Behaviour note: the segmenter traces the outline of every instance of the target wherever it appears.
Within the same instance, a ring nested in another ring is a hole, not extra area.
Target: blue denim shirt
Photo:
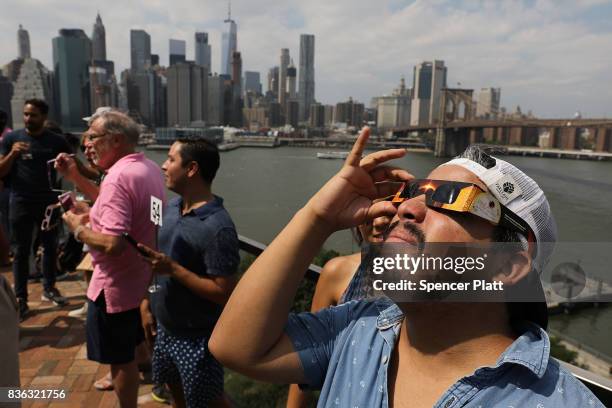
[[[321,389],[318,406],[360,408],[388,407],[387,375],[390,358],[398,336],[403,315],[399,307],[386,298],[373,301],[353,301],[314,313],[303,313],[290,316],[285,330],[300,358],[309,388]],[[442,408],[471,407],[519,407],[542,408],[575,407],[603,407],[602,403],[578,380],[555,360],[549,358],[550,344],[546,331],[529,322],[526,331],[511,344],[499,358],[493,367],[481,367],[472,374],[459,380],[445,392],[434,406]]]

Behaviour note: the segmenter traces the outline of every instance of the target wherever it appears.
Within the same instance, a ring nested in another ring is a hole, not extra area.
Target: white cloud
[[[368,104],[370,97],[390,92],[404,75],[408,84],[412,84],[412,68],[417,62],[437,58],[446,62],[450,87],[459,82],[464,87],[502,86],[502,103],[511,109],[519,103],[524,111],[531,109],[537,114],[550,117],[570,116],[577,109],[590,116],[612,116],[612,56],[609,52],[612,45],[612,28],[600,22],[611,17],[610,0],[593,0],[577,2],[544,0],[530,1],[413,1],[322,0],[300,1],[263,0],[257,1],[233,0],[232,13],[238,24],[238,45],[243,57],[243,70],[260,71],[264,88],[267,70],[278,63],[280,48],[288,47],[297,67],[299,58],[299,34],[304,33],[316,34],[315,66],[317,99],[325,103],[334,103],[350,96]],[[219,71],[220,41],[228,3],[218,0],[131,1],[81,2],[70,0],[23,0],[4,7],[0,20],[2,38],[14,40],[0,42],[1,64],[10,61],[16,54],[16,30],[20,22],[30,31],[33,55],[51,68],[51,40],[62,27],[83,28],[89,35],[98,9],[106,26],[108,55],[120,69],[129,66],[129,28],[143,28],[151,34],[153,52],[160,55],[162,63],[168,63],[168,38],[187,39],[188,58],[193,58],[194,31],[208,31],[213,53],[213,70]]]

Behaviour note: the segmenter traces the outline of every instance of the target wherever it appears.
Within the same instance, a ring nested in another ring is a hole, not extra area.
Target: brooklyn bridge
[[[415,132],[420,133],[428,132],[435,134],[434,152],[436,156],[445,157],[457,155],[472,143],[486,143],[509,146],[529,146],[544,149],[577,150],[591,150],[595,152],[601,152],[612,153],[612,120],[608,119],[538,119],[468,120],[454,119],[438,124],[397,128],[393,130],[394,136],[401,139]]]
[[[566,151],[581,150],[605,153],[612,153],[612,119],[542,119],[505,117],[500,119],[488,120],[474,118],[473,97],[471,89],[445,88],[441,90],[440,103],[436,110],[439,114],[438,119],[429,124],[403,127],[393,129],[393,135],[400,140],[414,133],[435,133],[434,152],[436,156],[443,157],[453,156],[459,153],[472,143],[487,143],[505,146],[535,147],[548,150],[557,149]]]

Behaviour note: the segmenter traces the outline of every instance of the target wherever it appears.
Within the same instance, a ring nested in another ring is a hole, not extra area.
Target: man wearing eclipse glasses
[[[470,148],[461,157],[435,168],[425,180],[416,180],[406,171],[382,164],[405,155],[404,149],[385,150],[361,157],[369,135],[367,128],[362,131],[342,169],[313,196],[243,276],[226,306],[209,343],[210,350],[221,363],[234,370],[264,381],[294,383],[321,390],[318,406],[359,407],[408,406],[412,407],[515,406],[552,407],[603,406],[590,391],[549,356],[550,342],[544,329],[547,323],[546,306],[542,298],[534,303],[478,302],[394,302],[386,297],[351,302],[314,313],[289,314],[297,288],[309,263],[331,233],[382,216],[394,216],[384,243],[388,246],[420,247],[439,243],[485,245],[502,242],[513,243],[509,261],[496,264],[496,278],[509,288],[519,286],[532,281],[548,262],[556,236],[556,227],[546,198],[537,184],[513,165],[492,157],[475,148]]]

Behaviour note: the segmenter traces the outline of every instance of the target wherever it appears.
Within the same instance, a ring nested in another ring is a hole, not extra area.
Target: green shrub
[[[550,352],[551,356],[563,361],[573,365],[577,365],[578,352],[569,350],[563,345],[558,337],[554,336],[550,336],[550,341],[551,347]]]
[[[255,381],[239,374],[226,369],[225,380],[225,390],[237,407],[244,408],[268,408],[285,407],[288,389],[287,385],[272,384]],[[304,278],[298,289],[291,311],[296,312],[309,311],[316,284],[315,282]],[[312,263],[319,266],[323,266],[329,260],[340,255],[337,251],[322,249],[315,258]],[[240,274],[244,273],[252,263],[256,257],[248,253],[242,255],[239,270]],[[312,401],[312,406],[316,406],[316,401]]]
[[[226,369],[225,372],[225,391],[238,408],[273,408],[285,406],[288,389],[287,385],[274,384],[259,382]]]

